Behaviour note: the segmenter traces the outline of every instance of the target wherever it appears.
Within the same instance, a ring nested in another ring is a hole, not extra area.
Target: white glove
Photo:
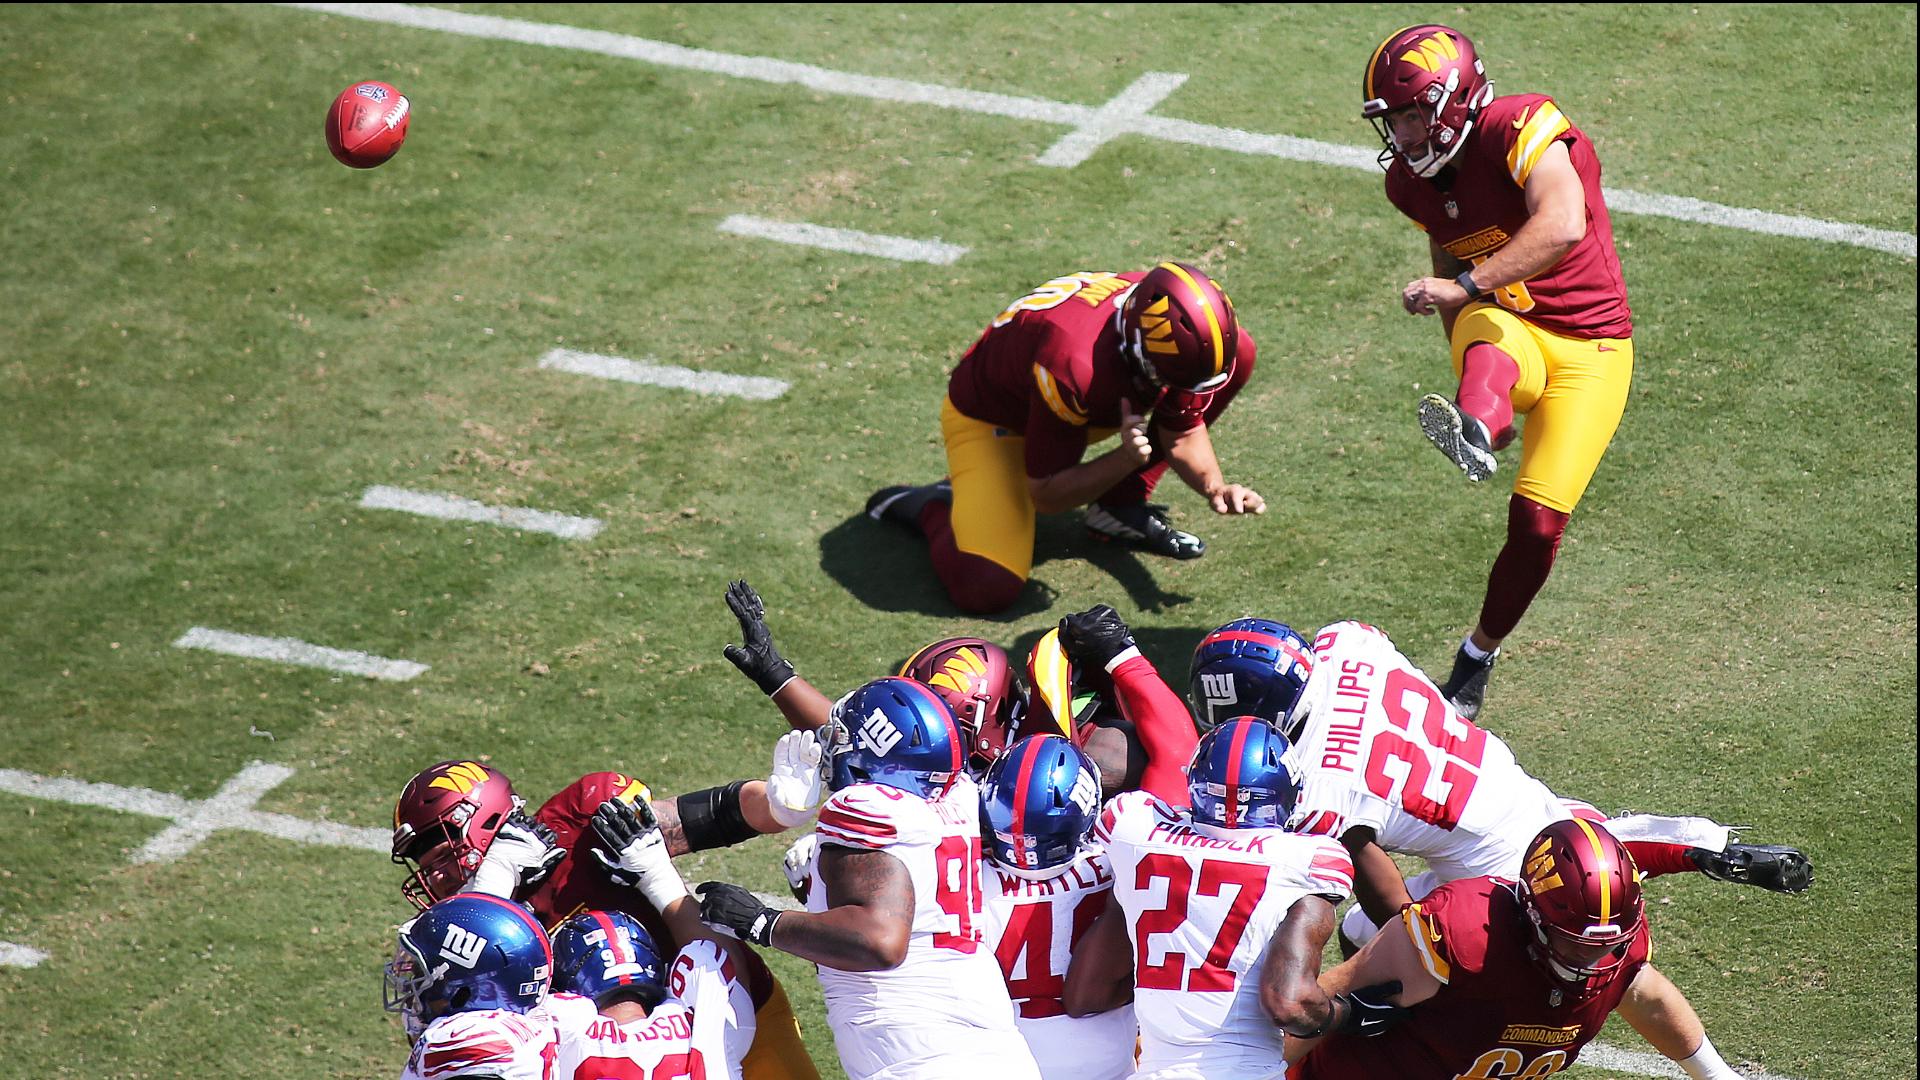
[[[770,813],[785,828],[793,828],[810,819],[825,799],[825,783],[820,769],[821,747],[815,732],[795,730],[781,737],[775,745],[772,771],[766,785]]]
[[[495,834],[473,876],[463,888],[462,892],[478,892],[512,900],[517,892],[538,885],[566,855],[566,850],[554,844],[551,830],[516,811],[510,814]]]
[[[633,804],[617,798],[607,800],[597,809],[590,822],[601,843],[590,850],[616,883],[636,887],[658,911],[664,911],[669,904],[688,895],[684,881],[672,862],[665,839],[654,817],[650,804],[643,800]]]
[[[811,867],[819,846],[818,834],[808,832],[788,848],[783,857],[783,868],[792,893],[803,905],[807,902],[811,886]]]

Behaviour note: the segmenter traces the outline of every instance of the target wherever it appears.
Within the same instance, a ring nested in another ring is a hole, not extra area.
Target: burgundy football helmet
[[[1206,393],[1226,383],[1232,374],[1237,344],[1237,325],[1231,301],[1217,283],[1200,270],[1182,263],[1162,262],[1129,292],[1120,314],[1123,352],[1133,365],[1138,380],[1157,390],[1175,389]]]
[[[1397,31],[1376,49],[1367,65],[1363,83],[1362,115],[1371,121],[1385,144],[1382,163],[1395,156],[1418,177],[1431,177],[1444,168],[1466,142],[1478,112],[1493,100],[1493,87],[1471,42],[1459,31],[1437,24],[1423,24]],[[1395,135],[1389,114],[1408,108],[1417,109],[1425,122],[1423,138],[1404,145]]]
[[[401,890],[408,900],[422,910],[454,894],[473,874],[494,837],[510,815],[524,805],[503,771],[469,760],[449,760],[434,765],[415,775],[405,786],[395,806],[392,861],[412,869]]]
[[[898,673],[928,686],[950,707],[960,727],[970,756],[979,763],[989,763],[1001,756],[1014,739],[1014,733],[1026,705],[1027,693],[1004,648],[977,637],[953,637],[934,642],[912,655]]]
[[[1641,927],[1644,911],[1639,872],[1627,848],[1600,824],[1572,818],[1547,825],[1530,844],[1517,888],[1530,924],[1529,952],[1537,965],[1562,982],[1577,984],[1583,991],[1601,986],[1620,970]]]

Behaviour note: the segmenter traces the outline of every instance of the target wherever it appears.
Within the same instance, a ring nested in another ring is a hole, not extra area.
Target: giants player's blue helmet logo
[[[933,800],[946,792],[964,769],[965,745],[950,707],[927,686],[909,678],[888,677],[871,681],[834,703],[828,723],[818,732],[823,744],[822,765],[828,787],[835,792],[857,783],[880,784]]]
[[[1042,734],[1021,739],[990,768],[981,784],[980,816],[987,855],[996,866],[1021,877],[1047,877],[1072,861],[1099,813],[1101,786],[1097,765],[1078,748],[1060,735]]]
[[[598,1008],[622,1001],[637,1001],[651,1011],[667,996],[665,966],[650,933],[634,917],[619,911],[589,911],[568,919],[553,934],[555,964],[553,990],[577,994],[592,999]]]
[[[399,929],[395,957],[386,967],[386,1009],[404,1014],[410,1036],[415,1036],[432,1020],[458,1012],[499,1009],[526,1013],[547,994],[554,959],[545,930],[524,905],[479,893],[464,893],[436,903]]]
[[[1256,617],[1231,621],[1208,634],[1196,648],[1191,662],[1189,702],[1198,728],[1205,733],[1231,717],[1256,716],[1286,732],[1314,665],[1311,644],[1285,624]]]
[[[1260,717],[1240,717],[1228,721],[1201,736],[1188,773],[1192,820],[1197,824],[1226,829],[1283,827],[1291,815],[1298,795],[1298,784],[1283,760],[1289,746],[1287,739]]]

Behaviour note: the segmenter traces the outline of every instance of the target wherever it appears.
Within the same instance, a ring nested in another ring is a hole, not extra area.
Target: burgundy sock
[[[1493,564],[1479,622],[1480,629],[1496,641],[1510,634],[1547,578],[1570,515],[1546,507],[1515,493],[1509,503],[1508,539]]]
[[[1507,353],[1489,342],[1476,342],[1468,347],[1463,356],[1463,370],[1456,400],[1462,411],[1481,421],[1486,427],[1494,450],[1504,448],[1513,438],[1513,412],[1510,394],[1519,376],[1518,363]]]
[[[927,503],[917,519],[918,526],[928,540],[934,568],[955,606],[970,614],[993,614],[1012,606],[1025,585],[1024,579],[985,557],[959,550],[951,526],[951,504],[941,499]]]

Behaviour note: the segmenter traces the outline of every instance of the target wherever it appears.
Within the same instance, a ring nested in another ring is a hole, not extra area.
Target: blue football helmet
[[[1046,877],[1072,861],[1099,813],[1101,786],[1098,768],[1092,760],[1070,741],[1058,735],[1040,734],[1018,740],[987,772],[980,788],[980,816],[986,853],[997,867],[1024,878]]]
[[[1191,662],[1189,702],[1199,729],[1204,732],[1233,717],[1255,715],[1296,739],[1297,731],[1291,730],[1294,710],[1313,669],[1313,651],[1308,641],[1284,623],[1250,617],[1230,622],[1209,633],[1196,648]]]
[[[432,1021],[455,1012],[498,1009],[526,1013],[547,995],[554,958],[546,932],[526,906],[480,893],[463,893],[435,903],[398,930],[396,954],[385,968],[385,1008],[405,1015],[409,1036],[415,1038]]]
[[[666,968],[656,945],[645,927],[631,916],[619,911],[590,911],[572,917],[554,931],[552,943],[555,960],[554,991],[577,994],[592,999],[598,1008],[623,1000],[637,1001],[651,1011],[667,996]]]
[[[945,793],[964,769],[967,748],[949,706],[927,686],[909,678],[885,677],[865,684],[834,703],[828,723],[818,733],[823,744],[822,767],[829,789],[835,792],[859,782],[892,787],[931,800]]]
[[[1197,824],[1229,829],[1284,827],[1292,813],[1300,787],[1282,760],[1290,745],[1284,736],[1260,717],[1237,717],[1201,735],[1188,771],[1192,820]]]

